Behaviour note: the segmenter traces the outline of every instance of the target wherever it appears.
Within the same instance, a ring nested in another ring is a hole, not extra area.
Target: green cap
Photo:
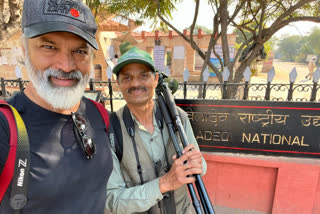
[[[123,67],[131,63],[138,63],[146,65],[153,71],[155,71],[155,69],[153,61],[150,55],[146,52],[137,48],[138,47],[133,47],[123,55],[120,57],[116,65],[113,69],[113,73],[117,75],[118,77],[118,74]]]

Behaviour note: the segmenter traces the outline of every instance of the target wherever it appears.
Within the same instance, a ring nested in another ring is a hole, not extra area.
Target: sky
[[[195,4],[193,0],[183,0],[182,3],[176,5],[177,10],[172,13],[173,19],[171,22],[174,26],[180,30],[187,28],[192,24],[194,13]],[[312,28],[316,26],[320,27],[320,23],[304,22],[297,22],[285,27],[279,31],[275,35],[280,38],[282,35],[306,35],[310,32]],[[201,0],[200,2],[199,15],[198,14],[197,24],[208,27],[210,29],[212,29],[212,21],[214,14],[212,9],[205,1]],[[138,28],[137,30],[140,31],[144,30],[148,31],[152,31],[149,26],[148,22],[143,26]],[[230,28],[229,33],[233,32]]]

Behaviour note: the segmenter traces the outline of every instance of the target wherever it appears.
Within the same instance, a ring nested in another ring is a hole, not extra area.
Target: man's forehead
[[[124,66],[121,70],[119,74],[120,74],[123,73],[121,74],[132,72],[146,72],[151,71],[151,68],[150,68],[146,65],[139,63],[131,63],[129,64]]]
[[[49,33],[33,38],[34,39],[40,41],[53,43],[57,43],[66,41],[66,40],[75,42],[77,44],[84,47],[90,47],[90,46],[87,41],[86,41],[80,37],[74,34],[66,32],[52,32],[54,33]]]

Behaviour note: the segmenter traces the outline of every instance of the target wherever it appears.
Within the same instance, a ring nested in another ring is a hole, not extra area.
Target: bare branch
[[[194,28],[196,24],[197,19],[199,10],[200,0],[196,0],[196,5],[194,17],[192,24],[190,28],[190,39],[192,42],[193,38],[193,34]]]
[[[306,17],[295,17],[287,19],[279,23],[275,26],[276,25],[273,25],[269,28],[264,30],[263,34],[264,36],[263,40],[264,42],[269,40],[274,34],[282,28],[290,24],[291,23],[301,21],[308,21],[318,23],[320,23],[320,17],[304,16]]]

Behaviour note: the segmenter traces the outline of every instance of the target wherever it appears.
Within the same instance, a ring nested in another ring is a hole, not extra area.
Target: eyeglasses
[[[76,113],[72,113],[72,119],[74,124],[74,128],[73,130],[79,144],[87,159],[91,159],[96,152],[96,147],[94,142],[93,139],[86,134],[86,131],[88,127],[87,121],[85,119],[81,114]]]

